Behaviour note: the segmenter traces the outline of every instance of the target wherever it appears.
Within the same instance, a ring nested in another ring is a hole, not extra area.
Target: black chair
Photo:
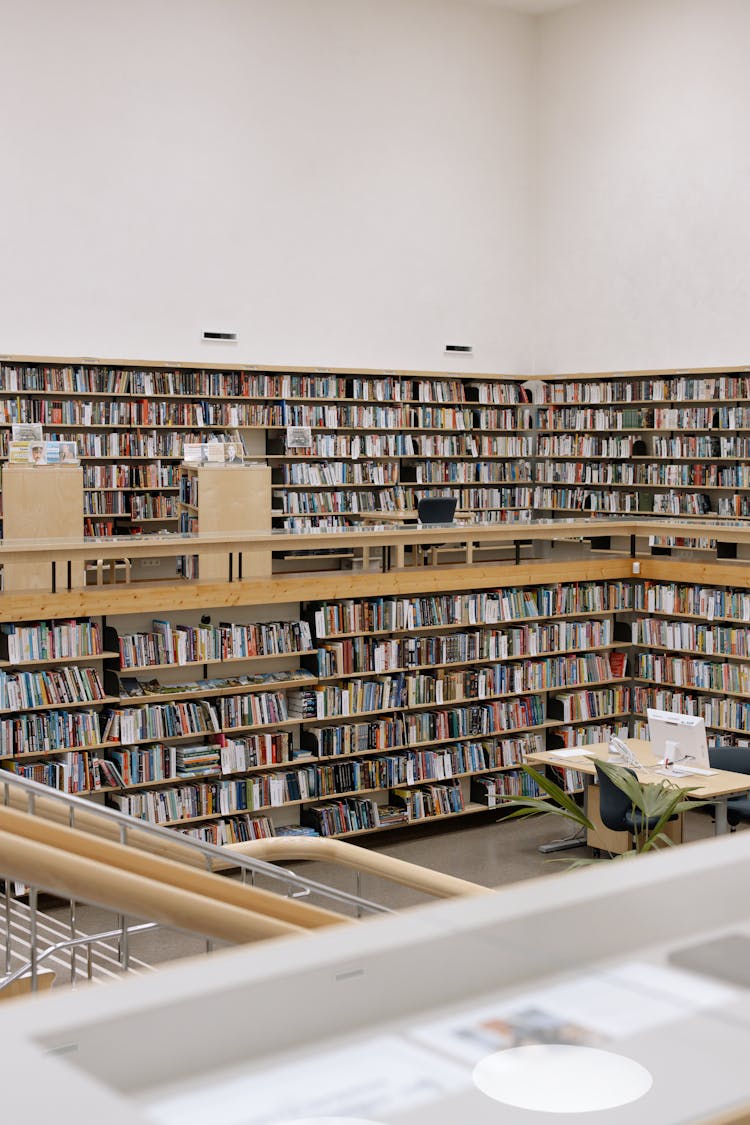
[[[445,524],[453,522],[457,505],[457,498],[453,496],[432,496],[419,499],[417,507],[418,524],[425,525]],[[421,548],[417,545],[417,561],[424,553],[424,561],[427,562],[428,551],[434,565],[437,560],[437,550],[445,544],[431,544],[429,548]]]
[[[457,505],[457,498],[453,496],[434,496],[419,499],[417,509],[418,521],[422,524],[443,524],[453,522]]]
[[[750,775],[750,748],[717,746],[709,750],[709,763],[711,768]],[[731,830],[735,831],[738,824],[743,821],[750,822],[750,792],[747,796],[731,798],[727,803],[727,817]],[[714,806],[705,806],[712,811]]]
[[[604,826],[612,831],[621,832],[639,833],[652,830],[659,823],[660,817],[644,817],[639,810],[634,808],[631,800],[625,792],[618,787],[601,768],[597,762],[595,764],[600,791],[600,818]],[[628,773],[637,776],[633,770],[628,769]],[[678,819],[676,813],[670,820]]]

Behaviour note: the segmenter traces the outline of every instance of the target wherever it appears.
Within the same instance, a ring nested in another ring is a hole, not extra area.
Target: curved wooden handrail
[[[212,904],[222,903],[258,914],[301,930],[350,923],[350,919],[325,909],[227,879],[207,871],[201,871],[170,859],[148,855],[136,848],[93,837],[82,831],[54,824],[41,818],[0,806],[0,830],[56,849],[146,879],[202,896]],[[0,871],[4,870],[4,854],[0,852]]]
[[[343,841],[319,837],[279,837],[228,845],[225,850],[240,853],[249,857],[279,862],[298,860],[315,860],[349,867],[361,872],[371,874],[438,898],[493,894],[493,889],[392,857],[369,851]]]
[[[71,899],[82,901],[213,939],[238,944],[305,933],[299,927],[185,890],[41,843],[0,830],[0,868],[5,876]]]

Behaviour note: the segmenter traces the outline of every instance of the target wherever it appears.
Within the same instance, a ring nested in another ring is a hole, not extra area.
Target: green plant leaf
[[[574,798],[550,778],[536,770],[532,766],[525,764],[521,767],[551,799],[561,808],[576,816],[581,814],[581,810]]]

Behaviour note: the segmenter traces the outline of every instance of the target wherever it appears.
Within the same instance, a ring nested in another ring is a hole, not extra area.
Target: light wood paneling
[[[66,539],[83,535],[83,469],[74,465],[46,465],[42,466],[6,465],[2,471],[3,541],[9,545],[16,541]],[[50,564],[46,559],[16,558],[4,562],[4,590],[50,588]],[[81,585],[83,581],[83,559],[73,559],[73,585]]]

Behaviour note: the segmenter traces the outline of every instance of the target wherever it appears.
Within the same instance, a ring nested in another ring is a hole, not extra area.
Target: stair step
[[[12,972],[29,960],[30,925],[31,912],[27,903],[15,899],[11,905],[10,946]],[[102,981],[122,976],[116,943],[109,941],[95,943],[92,949],[92,979]],[[40,952],[71,937],[68,924],[37,909],[37,946]],[[68,979],[70,972],[71,950],[62,950],[45,958],[40,967],[54,970],[60,978]],[[131,956],[128,971],[137,976],[153,970],[151,966],[139,959]],[[82,979],[86,976],[87,950],[85,946],[79,946],[77,956],[77,976]],[[3,932],[0,936],[0,964],[4,969],[5,955],[5,923],[4,912],[0,911],[0,922]],[[83,937],[85,932],[78,931],[76,936]]]

